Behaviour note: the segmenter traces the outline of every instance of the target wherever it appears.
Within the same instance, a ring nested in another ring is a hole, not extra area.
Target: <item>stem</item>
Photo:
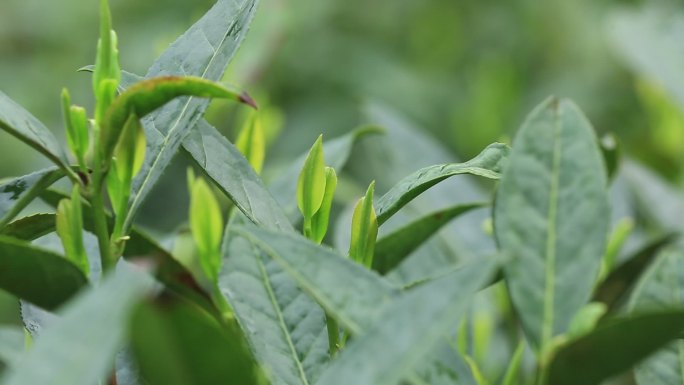
[[[99,166],[99,159],[96,159],[96,166],[94,170],[92,189],[92,203],[93,217],[95,228],[95,233],[97,237],[99,246],[101,263],[103,272],[109,271],[114,264],[114,261],[111,252],[111,247],[107,222],[104,205],[103,192],[103,177],[102,170]]]
[[[339,340],[339,327],[337,321],[332,317],[326,313],[326,319],[328,335],[329,345],[329,351],[331,358],[334,358],[338,351],[340,347]]]

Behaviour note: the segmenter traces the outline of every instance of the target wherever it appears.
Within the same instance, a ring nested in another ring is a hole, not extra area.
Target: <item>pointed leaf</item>
[[[325,166],[323,154],[322,135],[320,135],[311,148],[308,154],[298,178],[297,189],[297,201],[299,209],[305,219],[310,220],[319,209],[323,201],[325,190]]]
[[[69,299],[80,289],[87,284],[87,279],[75,265],[61,256],[35,247],[27,243],[5,236],[0,236],[0,288],[18,297],[50,310],[54,309]]]
[[[55,385],[93,385],[104,379],[112,368],[116,353],[122,347],[126,334],[128,319],[136,303],[151,291],[154,281],[145,274],[128,267],[119,269],[96,288],[89,290],[72,302],[60,312],[61,316],[37,339],[31,349],[23,358],[3,379],[2,385],[48,384]]]
[[[606,242],[609,220],[605,168],[593,129],[579,109],[570,101],[551,98],[540,105],[529,115],[517,135],[497,193],[494,217],[495,234],[502,252],[511,257],[504,269],[512,300],[531,345],[539,352],[549,348],[553,337],[567,330],[571,318],[589,299],[596,280]]]
[[[368,188],[365,196],[358,201],[352,218],[352,229],[349,253],[351,259],[370,268],[372,264],[375,246],[378,230],[378,223],[374,206],[373,198],[375,186],[374,180]]]
[[[261,173],[265,156],[265,147],[266,147],[263,129],[258,115],[254,114],[247,122],[240,132],[236,142],[236,146],[249,162],[257,174]]]
[[[15,178],[0,184],[0,229],[2,228],[19,214],[29,203],[35,199],[40,192],[48,187],[64,176],[64,172],[61,169],[51,168],[45,170],[39,171],[23,176]]]
[[[325,174],[326,176],[324,197],[320,208],[311,220],[311,224],[312,238],[315,242],[320,244],[323,241],[328,230],[330,219],[330,214],[334,196],[337,185],[337,177],[334,169],[330,167],[325,167]]]
[[[416,249],[422,244],[438,232],[439,229],[455,218],[474,209],[485,207],[489,204],[481,202],[467,204],[457,205],[425,216],[379,239],[376,244],[372,268],[382,274],[386,274],[397,266],[403,261]]]
[[[280,207],[248,162],[232,143],[206,122],[200,122],[195,130],[188,136],[183,145],[198,164],[216,184],[251,221],[267,228],[275,228],[293,231],[290,223]]]
[[[107,159],[111,156],[129,117],[133,114],[140,118],[144,117],[175,99],[181,96],[192,96],[202,98],[222,98],[235,100],[254,105],[248,96],[236,92],[211,81],[198,77],[191,77],[168,76],[147,79],[135,84],[124,91],[110,106],[101,125],[101,144],[103,151],[103,158]]]
[[[69,164],[63,150],[54,136],[42,123],[22,107],[13,101],[5,94],[0,91],[0,128],[37,150],[57,165],[65,170],[69,168]]]
[[[44,214],[37,214],[21,218],[9,224],[0,231],[0,234],[26,241],[32,241],[45,235],[55,231],[56,215],[43,213]]]
[[[223,229],[223,221],[220,207],[209,186],[203,179],[199,178],[194,181],[191,197],[190,213],[189,214],[191,231],[197,247],[201,265],[205,274],[209,278],[210,282],[215,283],[217,279],[221,264],[220,248]]]
[[[485,148],[479,155],[467,162],[429,166],[417,171],[401,180],[377,201],[376,207],[379,225],[381,225],[404,206],[419,195],[436,184],[454,175],[467,174],[480,176],[491,179],[499,179],[507,162],[509,147],[500,143],[494,143]]]
[[[219,0],[208,12],[165,51],[148,71],[146,78],[171,75],[196,76],[212,81],[219,81],[222,77],[226,67],[234,55],[243,39],[256,9],[257,0]],[[207,99],[191,98],[178,99],[160,109],[143,121],[148,142],[148,153],[142,170],[134,183],[130,213],[124,227],[129,228],[136,212],[178,150],[186,136],[193,130],[209,103]]]
[[[637,314],[645,312],[668,312],[672,309],[682,309],[684,305],[684,270],[682,266],[684,262],[684,252],[678,247],[661,252],[642,277],[633,292],[628,306],[630,311]],[[637,384],[642,385],[665,385],[684,384],[684,374],[681,369],[684,361],[684,347],[680,332],[678,340],[674,341],[663,347],[655,354],[637,365],[634,371]],[[665,330],[650,329],[640,331],[644,338],[657,337],[652,334],[665,332]],[[649,330],[648,334],[642,331]],[[678,326],[683,325],[682,320]]]
[[[591,333],[565,344],[554,354],[548,370],[548,377],[545,383],[551,385],[595,385],[599,384],[604,380],[628,370],[633,366],[679,335],[684,328],[684,310],[642,314],[612,320],[600,326]]]
[[[664,247],[673,242],[676,237],[671,233],[650,243],[630,257],[623,263],[610,273],[600,285],[596,289],[592,301],[596,301],[604,303],[609,306],[609,311],[616,309],[631,291],[642,276]]]
[[[467,266],[443,277],[427,283],[407,292],[387,307],[378,317],[376,322],[348,344],[335,361],[331,362],[316,384],[323,385],[351,384],[360,385],[393,385],[407,377],[412,378],[412,372],[425,356],[433,350],[461,319],[471,298],[485,283],[493,273],[495,265],[491,260]]]
[[[217,321],[185,303],[147,303],[138,307],[132,317],[131,331],[133,352],[140,367],[140,373],[148,385],[213,385],[221,382],[248,385],[260,384],[258,371],[248,349],[238,328],[233,324],[226,326],[219,325]]]
[[[308,152],[301,155],[283,172],[268,186],[276,199],[283,208],[287,216],[294,223],[300,219],[296,201],[297,187],[298,176],[305,162]],[[326,165],[338,171],[342,170],[347,162],[353,148],[356,143],[366,136],[382,133],[382,129],[375,126],[367,126],[358,128],[343,136],[327,141],[323,142],[323,152]]]
[[[236,319],[242,329],[257,360],[269,376],[273,385],[310,385],[314,383],[328,360],[328,338],[324,313],[283,271],[279,264],[264,253],[247,239],[227,233],[224,239],[224,265],[219,278],[219,285],[223,294],[234,309]],[[247,223],[246,219],[241,219],[242,223]]]

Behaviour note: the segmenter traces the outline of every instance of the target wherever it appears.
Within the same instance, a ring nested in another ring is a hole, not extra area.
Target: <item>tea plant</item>
[[[496,142],[467,162],[438,164],[416,170],[387,189],[372,181],[361,198],[335,219],[338,179],[358,139],[375,134],[382,141],[405,140],[393,149],[410,159],[426,142],[403,128],[383,108],[378,120],[388,127],[365,126],[330,142],[319,136],[309,151],[267,186],[260,177],[266,150],[258,113],[249,118],[234,145],[202,118],[210,98],[227,98],[256,108],[251,97],[217,83],[244,36],[257,7],[254,0],[219,0],[209,12],[163,53],[143,78],[119,69],[116,33],[112,30],[107,0],[102,1],[97,59],[92,70],[95,112],[73,105],[68,90],[61,93],[68,155],[46,126],[0,92],[0,127],[48,157],[56,166],[7,181],[0,187],[0,288],[20,298],[26,331],[0,328],[0,359],[7,367],[0,381],[2,385],[27,384],[322,384],[595,384],[633,370],[638,384],[681,383],[681,336],[684,320],[679,284],[681,252],[670,233],[645,243],[631,256],[616,258],[635,224],[625,220],[611,227],[610,186],[618,171],[617,150],[599,142],[584,114],[569,100],[549,98],[530,113],[515,137],[512,148]],[[194,159],[196,168],[188,170],[189,224],[193,247],[189,255],[170,252],[134,225],[137,212],[175,153],[183,150]],[[461,202],[467,188],[448,188],[449,205],[406,221],[400,217],[443,181],[463,174],[498,182],[494,198]],[[469,250],[462,245],[445,253],[428,247],[456,217],[482,237],[488,230],[498,247],[489,257],[457,258],[450,254]],[[54,212],[20,216],[36,198],[54,207]],[[56,232],[63,254],[39,247],[41,238]],[[231,200],[232,209],[223,210],[214,192],[215,188]],[[492,367],[489,355],[506,354],[506,367]],[[50,187],[64,177],[72,186],[68,193]],[[490,220],[471,215],[493,205]],[[497,310],[481,313],[482,302]],[[334,238],[336,249],[324,244]]]

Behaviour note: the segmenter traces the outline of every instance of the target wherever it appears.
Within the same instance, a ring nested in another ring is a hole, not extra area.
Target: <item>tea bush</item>
[[[93,74],[94,112],[73,104],[67,89],[61,94],[67,150],[38,119],[0,92],[0,127],[52,161],[54,167],[6,181],[0,186],[0,288],[20,299],[24,328],[0,327],[0,360],[6,365],[0,384],[322,384],[597,384],[632,374],[638,385],[682,383],[680,338],[684,325],[679,266],[683,254],[671,229],[678,227],[683,202],[666,184],[632,162],[624,162],[612,136],[599,140],[587,118],[572,101],[551,96],[528,114],[511,144],[492,143],[467,162],[443,162],[439,146],[415,131],[395,111],[374,102],[368,105],[369,124],[333,140],[312,139],[312,148],[267,184],[260,177],[267,153],[260,111],[252,111],[234,145],[202,118],[211,98],[225,98],[256,110],[258,105],[248,94],[218,83],[245,35],[256,10],[256,0],[221,0],[162,54],[143,77],[121,70],[107,0],[101,1],[101,28],[95,65],[82,69]],[[176,153],[185,153],[195,164],[176,188],[189,190],[188,231],[175,234],[173,240],[153,238],[136,225],[136,215]],[[343,170],[350,157],[359,155],[376,177],[354,203],[341,210],[339,195],[350,194]],[[638,210],[661,230],[651,235],[631,219]],[[23,216],[36,199],[54,209]],[[497,184],[493,195],[485,194],[473,178]],[[659,210],[652,207],[656,199],[669,199]],[[53,186],[63,178],[68,191]]]

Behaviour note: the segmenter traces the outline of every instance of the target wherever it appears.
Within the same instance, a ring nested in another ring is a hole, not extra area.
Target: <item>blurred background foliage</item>
[[[550,94],[572,98],[585,112],[600,135],[615,133],[625,155],[647,165],[675,186],[684,186],[684,4],[674,0],[571,1],[415,0],[262,0],[251,30],[228,71],[225,80],[249,91],[259,103],[269,139],[265,176],[272,179],[299,154],[307,150],[321,131],[329,139],[346,133],[368,120],[368,105],[390,106],[401,118],[374,111],[375,122],[402,127],[388,136],[366,141],[365,154],[375,151],[374,159],[353,155],[350,169],[356,180],[342,176],[338,193],[348,198],[360,195],[371,178],[379,178],[379,190],[387,189],[395,180],[424,165],[469,158],[493,141],[509,141],[529,111]],[[62,86],[70,88],[75,102],[91,108],[90,77],[75,70],[93,62],[97,32],[97,1],[0,0],[0,89],[29,110],[62,137],[59,96]],[[122,68],[143,75],[154,59],[213,4],[214,0],[161,0],[155,1],[111,0],[115,28],[119,34]],[[613,207],[614,222],[636,215],[638,202],[662,201],[651,215],[665,227],[681,229],[684,204],[678,191],[663,190],[658,179],[625,161],[630,177],[616,179]],[[472,220],[459,225],[428,250],[436,265],[419,265],[410,261],[392,277],[399,282],[416,279],[466,253],[485,255],[494,249],[487,232],[487,213],[481,212]],[[187,195],[183,179],[188,161],[181,156],[157,187],[158,192],[140,214],[141,222],[159,235],[178,229],[187,213]],[[0,133],[0,178],[23,174],[48,165],[47,161],[5,133]],[[446,185],[416,205],[415,212],[427,212],[444,205],[481,198],[484,193],[475,182]],[[234,138],[245,117],[242,110],[229,103],[213,103],[206,117],[230,138]],[[493,317],[479,317],[492,309],[474,309],[472,339],[497,339]],[[18,322],[16,308],[16,301],[0,299],[0,323]],[[624,185],[629,181],[646,189],[636,193],[637,203],[625,201]],[[484,368],[500,373],[503,358]],[[335,242],[342,249],[346,245],[342,231],[337,231]],[[420,129],[433,140],[428,142],[410,132]],[[373,146],[383,142],[394,151],[383,152]],[[505,357],[509,352],[498,348],[492,353]]]
[[[488,143],[510,137],[530,109],[550,94],[571,97],[581,106],[600,133],[616,132],[629,154],[649,164],[675,183],[681,183],[684,139],[681,108],[677,108],[661,81],[639,72],[620,51],[609,20],[624,8],[644,13],[658,8],[667,20],[683,8],[678,1],[531,1],[436,0],[427,2],[401,0],[345,1],[262,0],[252,29],[226,79],[253,92],[263,105],[266,99],[278,112],[274,123],[283,122],[285,134],[272,145],[268,158],[274,164],[306,149],[320,131],[331,137],[347,131],[362,121],[358,107],[368,100],[380,100],[396,108],[419,126],[423,127],[464,159],[475,154]],[[78,67],[92,63],[97,30],[96,3],[79,1],[3,0],[0,8],[0,88],[56,130],[61,133],[58,97],[61,87],[68,86],[79,103],[89,104],[89,76],[75,72]],[[155,57],[214,2],[210,0],[193,1],[167,0],[152,2],[114,0],[112,4],[124,68],[142,74]],[[5,161],[0,166],[0,177],[24,173],[45,162],[3,133],[0,145]],[[235,125],[228,106],[213,107],[210,119],[230,135]]]

